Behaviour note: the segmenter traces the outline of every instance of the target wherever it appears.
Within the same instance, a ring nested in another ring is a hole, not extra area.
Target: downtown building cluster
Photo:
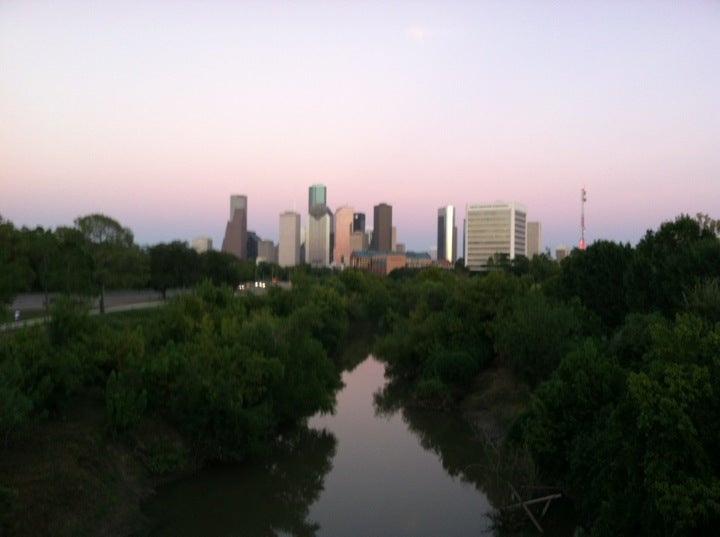
[[[366,214],[344,205],[333,212],[327,204],[327,188],[321,184],[309,186],[306,225],[302,226],[300,212],[286,211],[279,215],[279,241],[264,240],[248,229],[248,201],[245,195],[232,195],[230,199],[230,212],[221,249],[241,259],[254,259],[289,267],[305,264],[315,267],[358,268],[384,274],[401,267],[419,268],[433,264],[452,268],[458,259],[458,236],[455,207],[449,204],[437,210],[437,250],[429,252],[406,252],[403,244],[397,242],[397,235],[392,216],[392,206],[383,202],[373,207],[373,229],[366,228]],[[541,252],[541,226],[539,222],[527,222],[527,210],[518,203],[495,202],[495,203],[467,205],[463,222],[462,242],[464,257],[464,266],[471,270],[487,270],[492,260],[500,258],[513,259],[520,255],[530,257]],[[211,240],[197,237],[192,244],[198,250],[212,249]]]

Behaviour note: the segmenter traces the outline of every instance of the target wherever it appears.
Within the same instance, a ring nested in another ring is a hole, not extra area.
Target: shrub
[[[123,433],[135,426],[140,422],[147,405],[147,393],[145,389],[139,389],[129,375],[123,373],[117,374],[114,369],[109,376],[106,389],[106,408],[108,421],[113,434]]]

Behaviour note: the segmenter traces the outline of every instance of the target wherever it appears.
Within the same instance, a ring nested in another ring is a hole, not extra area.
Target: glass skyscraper
[[[438,209],[437,232],[437,261],[444,260],[454,264],[457,258],[457,229],[455,223],[455,211],[454,206],[449,205]]]
[[[327,206],[326,187],[321,184],[317,184],[309,187],[309,197],[308,212],[312,212],[313,208],[317,206]]]

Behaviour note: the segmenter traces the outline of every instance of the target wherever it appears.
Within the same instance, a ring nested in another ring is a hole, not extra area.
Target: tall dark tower
[[[354,213],[353,218],[353,227],[352,232],[365,232],[365,213]]]
[[[388,252],[392,251],[392,206],[382,203],[374,207],[374,224],[371,249],[380,252]]]
[[[230,219],[227,224],[222,246],[222,251],[230,253],[243,260],[247,258],[247,197],[243,195],[232,195],[230,202]]]

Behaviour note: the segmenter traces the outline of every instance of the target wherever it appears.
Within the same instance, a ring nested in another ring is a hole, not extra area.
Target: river
[[[211,468],[161,488],[158,493],[144,508],[153,536],[189,536],[196,535],[264,537],[269,536],[321,537],[370,536],[376,537],[435,536],[452,537],[492,535],[492,522],[487,515],[491,508],[485,494],[468,478],[468,468],[479,465],[482,451],[467,424],[459,418],[439,413],[380,410],[373,397],[384,385],[384,365],[369,357],[353,370],[343,374],[344,387],[338,394],[335,414],[312,417],[306,427],[283,439],[267,457],[244,464]]]

